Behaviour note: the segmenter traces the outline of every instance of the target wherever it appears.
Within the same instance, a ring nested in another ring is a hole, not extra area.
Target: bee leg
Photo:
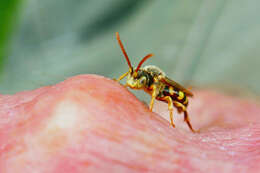
[[[129,71],[120,76],[118,79],[116,79],[117,82],[118,82],[128,75]],[[115,80],[115,79],[114,80]]]
[[[164,99],[168,102],[168,107],[170,114],[170,118],[172,127],[176,128],[175,127],[175,126],[173,122],[173,102],[171,97],[170,96],[166,96]]]
[[[188,113],[185,106],[179,102],[175,101],[173,102],[174,106],[176,106],[178,110],[182,110],[180,111],[184,112],[184,120],[187,124],[191,131],[195,133],[196,132],[193,128],[190,122],[189,118]]]
[[[155,85],[153,85],[153,89],[150,103],[149,109],[152,111],[154,103],[154,101],[157,95],[157,89]]]
[[[154,103],[154,101],[156,97],[152,95],[151,101],[150,102],[149,109],[152,111]]]
[[[192,126],[189,119],[188,113],[185,109],[184,114],[184,119],[187,124],[188,125],[190,129],[193,133],[197,132],[199,131],[195,131]]]

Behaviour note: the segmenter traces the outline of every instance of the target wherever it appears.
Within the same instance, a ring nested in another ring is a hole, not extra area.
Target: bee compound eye
[[[146,81],[146,77],[141,77],[140,82],[140,83],[144,84]]]

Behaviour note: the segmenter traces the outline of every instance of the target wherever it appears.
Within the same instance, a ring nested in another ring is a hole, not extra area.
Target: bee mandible
[[[179,113],[184,113],[184,120],[192,132],[195,132],[190,122],[187,110],[188,102],[188,98],[193,96],[192,92],[186,89],[178,83],[167,77],[163,71],[157,67],[152,65],[148,65],[142,68],[141,67],[144,62],[148,59],[153,56],[153,54],[149,54],[144,57],[139,63],[136,69],[133,68],[126,52],[122,43],[118,32],[116,32],[116,37],[118,42],[127,62],[129,67],[129,71],[120,76],[117,80],[118,82],[124,78],[127,77],[125,86],[134,89],[142,89],[146,92],[151,95],[151,99],[150,103],[149,108],[152,111],[155,99],[168,103],[168,107],[170,115],[170,119],[172,127],[175,127],[173,120],[173,108],[175,107]]]

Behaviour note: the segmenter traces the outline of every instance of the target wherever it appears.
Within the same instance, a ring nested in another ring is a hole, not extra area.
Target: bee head
[[[126,84],[126,86],[127,86],[133,89],[141,89],[146,87],[147,81],[147,77],[143,74],[143,70],[141,68],[140,70],[136,71],[138,72],[134,71],[132,73],[128,73]]]
[[[130,86],[128,87],[135,89],[140,89],[146,87],[147,82],[147,78],[144,74],[144,71],[141,69],[140,69],[143,63],[149,58],[153,56],[153,54],[149,54],[144,57],[139,63],[136,69],[134,70],[129,59],[127,54],[120,39],[118,32],[117,31],[116,35],[119,45],[120,46],[123,53],[127,62],[129,67],[129,71],[126,73],[128,73],[127,78],[126,86]]]

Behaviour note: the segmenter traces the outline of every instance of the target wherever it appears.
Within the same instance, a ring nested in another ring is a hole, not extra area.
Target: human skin
[[[12,95],[0,95],[0,173],[22,173],[35,172],[39,173],[118,172],[181,172],[220,172],[225,173],[238,172],[260,172],[260,104],[253,100],[229,96],[208,90],[196,90],[188,108],[193,128],[201,131],[197,133],[192,133],[183,120],[183,115],[175,112],[174,117],[176,128],[171,127],[169,121],[169,114],[166,103],[155,102],[154,112],[150,111],[147,105],[140,101],[127,89],[115,81],[97,75],[79,75],[53,86],[49,86],[30,91],[23,92]]]

